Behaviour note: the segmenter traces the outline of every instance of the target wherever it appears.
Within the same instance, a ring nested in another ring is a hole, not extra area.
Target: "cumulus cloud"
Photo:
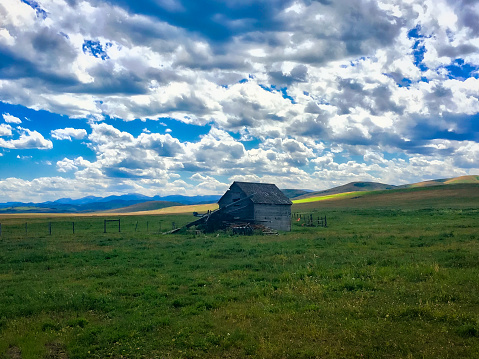
[[[170,157],[176,157],[184,152],[184,145],[182,145],[178,139],[174,138],[170,134],[163,135],[155,133],[144,133],[139,136],[138,141],[139,146],[146,149],[154,150],[159,156]]]
[[[226,191],[228,189],[228,185],[225,184],[210,176],[206,176],[198,173],[195,173],[190,179],[199,183],[194,187],[202,192],[209,193],[218,193]]]
[[[3,116],[5,122],[8,123],[21,124],[22,122],[19,118],[11,115],[7,113],[4,113]]]
[[[51,130],[51,134],[52,138],[59,140],[67,140],[71,141],[72,139],[73,138],[79,140],[84,138],[87,134],[86,130],[84,129],[65,128],[63,129],[56,129],[52,131]]]
[[[163,178],[167,179],[176,177],[175,173],[168,173],[168,171],[177,169],[182,165],[173,157],[181,155],[184,151],[184,147],[179,141],[168,134],[162,135],[155,133],[141,133],[137,138],[106,123],[96,124],[92,123],[92,133],[88,136],[91,148],[96,152],[96,161],[92,163],[85,163],[85,169],[77,172],[77,176],[84,176],[93,175],[99,177],[132,179]]]
[[[12,127],[10,125],[6,124],[0,124],[0,136],[12,136]]]
[[[281,122],[291,123],[300,118],[306,128],[314,123],[318,105],[328,103],[331,117],[349,114],[353,108],[363,108],[375,116],[394,114],[404,116],[415,101],[405,101],[403,93],[415,96],[416,89],[426,105],[435,101],[435,96],[424,97],[427,87],[398,88],[404,79],[415,81],[421,78],[421,70],[416,66],[412,48],[416,39],[407,35],[420,21],[426,55],[449,41],[454,48],[469,47],[469,53],[475,49],[464,37],[447,38],[447,27],[464,25],[456,29],[459,34],[469,28],[464,20],[453,24],[442,19],[448,11],[460,12],[460,7],[444,1],[429,7],[409,2],[394,5],[368,1],[303,2],[271,1],[259,16],[252,4],[212,4],[207,13],[215,9],[222,15],[204,21],[222,29],[221,38],[201,28],[192,36],[192,22],[178,23],[176,6],[151,5],[146,16],[144,8],[125,1],[115,4],[93,1],[63,4],[46,2],[42,4],[49,18],[38,17],[33,8],[23,5],[24,16],[19,19],[13,10],[6,10],[7,30],[31,44],[24,56],[51,93],[47,98],[44,86],[33,92],[34,101],[45,108],[73,116],[107,115],[124,119],[170,117],[187,122],[204,123],[212,120],[220,127],[240,130],[244,127],[276,137],[286,135]],[[17,75],[18,81],[9,81],[5,90],[10,99],[18,89],[15,84],[28,79]],[[180,6],[183,19],[193,16],[195,5]],[[50,58],[38,50],[40,40],[49,46]],[[428,68],[439,68],[452,60],[433,64],[425,57]],[[290,104],[279,89],[286,85],[288,96],[296,102]],[[248,78],[252,73],[255,81],[235,85],[241,78]],[[30,30],[20,32],[18,26],[22,21]],[[104,13],[115,14],[116,22],[104,17]],[[261,20],[261,32],[250,19]],[[62,91],[72,94],[63,99],[57,98]],[[64,35],[48,30],[56,25]],[[64,66],[58,61],[70,61],[71,66]],[[46,77],[47,73],[56,73],[58,78]],[[12,62],[13,67],[29,68]],[[70,106],[61,106],[62,100],[68,102]],[[219,78],[232,80],[216,83]],[[217,60],[226,55],[229,61]],[[241,12],[228,11],[233,7]],[[242,22],[246,15],[250,22]],[[102,101],[95,100],[102,93]]]
[[[58,160],[56,164],[59,172],[67,172],[73,170],[78,170],[78,168],[75,164],[75,160],[71,160],[67,158],[62,159],[64,160],[59,161]]]
[[[53,148],[53,144],[50,140],[46,140],[39,132],[19,127],[18,126],[17,131],[20,132],[20,137],[17,139],[6,140],[0,137],[0,147],[11,149],[40,149],[44,150]]]
[[[77,155],[57,161],[57,170],[79,179],[92,178],[110,188],[112,178],[120,184],[114,190],[140,190],[144,188],[179,189],[183,186],[201,183],[204,190],[221,189],[221,181],[240,178],[316,188],[318,183],[332,185],[351,178],[384,181],[393,180],[392,174],[404,179],[420,179],[412,171],[418,169],[422,176],[442,176],[446,170],[453,174],[462,174],[479,169],[475,144],[478,140],[476,120],[479,109],[479,8],[474,1],[431,0],[347,1],[270,0],[266,2],[210,1],[203,2],[167,1],[146,2],[97,0],[24,2],[5,0],[0,6],[1,29],[0,34],[0,97],[4,102],[89,120],[92,132],[68,127],[51,130],[51,138],[58,140],[83,139],[96,157],[91,162],[80,164]],[[38,132],[10,126],[21,123],[23,117],[11,111],[2,115],[6,123],[0,125],[0,147],[51,149],[53,145]],[[148,123],[167,119],[189,124],[211,126],[209,133],[185,140],[170,126],[159,133]],[[109,119],[132,121],[139,119],[146,123],[141,134],[135,136],[121,126],[113,127]],[[434,160],[444,162],[442,169]]]

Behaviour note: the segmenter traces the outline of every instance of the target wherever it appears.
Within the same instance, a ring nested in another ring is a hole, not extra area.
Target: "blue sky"
[[[374,181],[395,185],[479,173],[479,2],[464,0],[266,0],[262,1],[212,0],[198,1],[176,0],[135,1],[75,0],[4,0],[0,5],[0,202],[53,200],[64,197],[103,196],[128,193],[151,195],[223,193],[234,180],[271,182],[282,188],[324,189],[354,181]]]

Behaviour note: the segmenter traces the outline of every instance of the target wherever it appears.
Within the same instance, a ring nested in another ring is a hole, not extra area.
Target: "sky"
[[[396,185],[479,173],[479,0],[143,0],[2,0],[0,4],[0,202],[15,201],[33,202],[89,196],[137,193],[149,196],[176,195],[222,194],[234,180],[276,183],[280,188],[325,189],[355,181],[372,181]]]

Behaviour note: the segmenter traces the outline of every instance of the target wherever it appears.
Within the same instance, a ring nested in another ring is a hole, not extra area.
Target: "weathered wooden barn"
[[[275,184],[254,183],[246,182],[234,182],[229,189],[218,201],[219,207],[219,211],[227,207],[227,212],[237,220],[241,220],[264,225],[276,230],[287,231],[291,231],[291,209],[292,203]]]

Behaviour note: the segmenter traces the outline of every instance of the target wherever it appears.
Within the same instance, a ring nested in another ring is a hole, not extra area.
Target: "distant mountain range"
[[[174,195],[166,196],[162,197],[158,196],[150,197],[139,194],[126,194],[128,195],[101,197],[90,196],[78,199],[62,198],[55,201],[49,201],[41,203],[33,203],[11,202],[0,204],[0,213],[82,213],[102,211],[109,211],[148,202],[156,202],[156,210],[157,209],[171,206],[184,205],[199,204],[216,202],[221,196],[217,195],[190,196]],[[149,205],[151,211],[155,205]]]
[[[0,214],[5,213],[83,213],[107,211],[111,213],[122,213],[154,210],[174,206],[211,203],[217,202],[221,195],[187,196],[177,195],[148,197],[140,194],[126,194],[126,195],[102,197],[90,196],[78,199],[62,198],[55,201],[49,201],[41,203],[33,203],[11,202],[0,204]],[[373,182],[353,182],[326,190],[322,191],[312,191],[297,189],[282,189],[283,193],[291,199],[300,199],[337,194],[342,193],[360,191],[370,191],[446,185],[450,184],[471,183],[479,183],[479,176],[472,175],[453,178],[432,180],[411,184],[397,186]]]

